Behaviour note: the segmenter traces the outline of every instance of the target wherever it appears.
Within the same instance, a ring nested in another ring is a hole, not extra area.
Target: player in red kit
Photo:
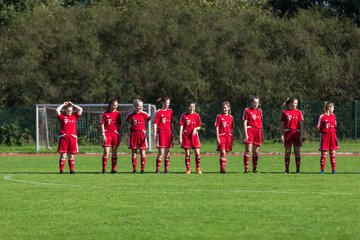
[[[325,102],[324,108],[324,112],[319,118],[318,122],[317,127],[320,131],[320,146],[319,150],[321,151],[321,156],[320,163],[321,169],[320,173],[325,174],[326,157],[326,153],[329,152],[332,169],[332,174],[336,174],[336,155],[335,157],[336,152],[339,148],[337,140],[336,132],[336,128],[337,124],[335,114],[333,114],[334,108],[334,104],[330,102]]]
[[[160,170],[161,162],[164,155],[165,155],[165,173],[168,173],[168,169],[170,161],[170,149],[173,145],[172,138],[173,140],[173,111],[169,108],[170,104],[170,98],[160,98],[157,102],[161,105],[161,109],[157,110],[154,122],[154,138],[157,144],[158,152],[156,163],[156,173],[159,174]]]
[[[201,148],[198,131],[200,130],[202,123],[199,115],[195,112],[196,104],[195,102],[188,102],[188,108],[187,112],[182,114],[180,120],[180,131],[179,135],[181,147],[185,150],[185,156],[186,174],[191,174],[190,161],[190,148],[194,149],[196,165],[196,170],[198,174],[202,174],[200,166],[200,146]]]
[[[149,115],[145,112],[142,111],[143,107],[143,102],[137,98],[133,103],[134,108],[134,112],[128,114],[127,119],[130,125],[130,130],[129,149],[132,149],[132,157],[133,173],[137,173],[137,149],[141,150],[140,151],[141,159],[141,172],[139,173],[144,173],[146,162],[146,150],[148,147],[146,136],[146,125],[150,119]]]
[[[217,146],[217,150],[220,151],[220,173],[226,173],[227,155],[232,149],[233,139],[233,131],[234,127],[233,116],[229,115],[231,114],[231,107],[229,102],[225,101],[222,105],[222,114],[217,115],[215,123],[216,132]]]
[[[77,135],[76,128],[76,123],[78,119],[81,115],[83,111],[83,109],[69,101],[60,105],[56,110],[59,119],[61,123],[60,125],[58,151],[59,155],[60,153],[59,168],[60,168],[59,173],[61,174],[63,173],[66,161],[66,157],[68,156],[68,161],[71,174],[75,173],[74,168],[74,154],[78,153]],[[60,111],[65,107],[65,115]],[[73,112],[74,107],[78,111],[74,113]]]
[[[108,101],[108,107],[107,111],[103,113],[101,121],[101,126],[103,142],[102,146],[104,150],[102,158],[102,174],[106,173],[106,168],[110,151],[110,147],[112,150],[112,155],[111,160],[112,164],[111,173],[116,173],[117,157],[117,149],[120,143],[121,137],[120,127],[122,124],[121,114],[117,110],[118,104],[118,100],[113,98]]]
[[[259,97],[251,97],[251,107],[245,109],[243,114],[244,134],[244,141],[245,146],[244,159],[244,163],[245,173],[249,173],[249,160],[252,152],[252,156],[253,172],[256,173],[257,169],[258,157],[259,149],[262,143],[262,115],[263,117],[262,111],[259,107],[260,104]]]
[[[298,99],[294,98],[288,98],[284,104],[286,109],[282,111],[280,124],[281,138],[284,143],[285,151],[285,173],[288,174],[289,172],[289,166],[290,162],[291,150],[292,146],[294,146],[295,159],[296,163],[296,173],[299,174],[300,172],[300,158],[301,160],[300,152],[300,148],[302,145],[304,129],[303,118],[302,112],[297,109]]]

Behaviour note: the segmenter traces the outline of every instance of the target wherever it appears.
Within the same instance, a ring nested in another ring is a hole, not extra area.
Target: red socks
[[[200,166],[201,158],[200,157],[196,157],[195,159],[196,165],[196,167],[197,169],[201,167]]]
[[[245,172],[248,172],[249,168],[249,161],[250,155],[246,153],[244,153],[244,164]]]
[[[138,158],[134,157],[132,159],[133,170],[136,171],[137,167],[137,159]]]
[[[159,172],[160,170],[162,159],[161,158],[157,158],[156,163],[156,172]]]
[[[289,172],[290,157],[291,156],[286,154],[285,157],[285,172]]]
[[[321,171],[324,171],[325,170],[326,160],[326,153],[321,153],[321,157],[320,161]]]
[[[59,169],[61,173],[64,171],[65,163],[66,163],[66,159],[64,158],[60,158],[59,163]]]
[[[107,161],[108,161],[108,157],[102,157],[102,170],[105,171],[106,171]]]
[[[74,172],[75,163],[74,162],[74,158],[69,158],[68,162],[69,164],[70,172]]]
[[[301,159],[300,155],[296,156],[295,155],[296,165],[296,172],[298,172],[299,174],[300,170],[300,167]]]
[[[146,161],[146,157],[141,157],[141,171],[144,171],[145,169]]]
[[[190,157],[185,157],[185,160],[186,170],[190,170]]]
[[[112,172],[116,171],[117,160],[117,156],[112,156]]]
[[[332,171],[336,171],[336,159],[335,154],[330,154],[330,158],[332,169]]]
[[[258,156],[254,156],[253,154],[252,158],[253,170],[253,172],[256,172],[257,170]]]
[[[220,172],[225,172],[226,171],[226,167],[227,159],[223,157],[220,157]]]
[[[167,156],[165,159],[165,172],[168,172],[168,170],[170,162],[170,156]]]

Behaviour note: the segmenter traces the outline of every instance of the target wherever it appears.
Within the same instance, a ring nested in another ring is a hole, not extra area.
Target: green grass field
[[[76,175],[58,174],[58,156],[0,156],[0,239],[352,239],[360,239],[360,156],[338,156],[338,174],[319,175],[319,156],[302,156],[302,174],[283,174],[283,156],[261,156],[259,164],[259,173],[243,174],[241,155],[230,155],[226,175],[218,174],[218,156],[203,156],[202,163],[203,175],[184,175],[185,170],[183,156],[177,155],[172,157],[169,174],[154,175],[155,156],[149,156],[145,174],[131,174],[131,164],[129,155],[119,157],[118,174],[100,174],[101,163],[99,156],[77,156],[76,161]],[[326,170],[331,172],[329,161]],[[292,158],[291,171],[295,167]],[[192,170],[195,162],[192,158]]]

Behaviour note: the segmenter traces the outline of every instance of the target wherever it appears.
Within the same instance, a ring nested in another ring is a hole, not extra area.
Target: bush
[[[29,143],[30,136],[31,132],[28,129],[20,127],[18,123],[13,123],[7,124],[9,123],[3,123],[0,127],[0,144],[5,144],[9,146],[21,146],[25,144],[25,143]]]

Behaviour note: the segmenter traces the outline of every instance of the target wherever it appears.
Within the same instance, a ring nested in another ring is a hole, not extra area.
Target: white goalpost
[[[56,108],[61,104],[36,104],[36,151],[38,151],[42,148],[50,149],[57,146],[60,123],[57,117]],[[77,131],[79,144],[81,149],[81,145],[97,145],[101,146],[101,119],[103,112],[107,111],[108,104],[76,104],[83,108],[83,113],[77,123]],[[129,134],[129,125],[126,121],[126,116],[133,111],[133,104],[119,104],[118,109],[117,110],[121,113],[122,119],[122,138],[121,145],[128,144]],[[143,107],[143,111],[147,112],[150,116],[150,120],[148,124],[147,138],[149,146],[149,151],[152,151],[156,148],[155,143],[152,138],[153,134],[153,122],[156,112],[156,106],[152,104],[148,104],[144,103]]]

